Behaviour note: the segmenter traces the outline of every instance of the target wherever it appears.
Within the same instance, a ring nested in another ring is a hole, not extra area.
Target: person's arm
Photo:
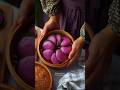
[[[49,16],[49,18],[47,22],[45,24],[43,28],[43,33],[42,34],[44,35],[48,32],[55,29],[58,29],[59,25],[59,15],[61,12],[61,7],[60,3],[61,5],[60,0],[40,0],[41,2],[43,11]]]
[[[35,5],[34,0],[22,0],[20,7],[19,13],[15,21],[14,25],[16,28],[16,26],[24,23],[29,19],[33,17],[34,17],[34,3]]]
[[[90,44],[89,49],[89,54],[88,59],[85,64],[86,66],[85,71],[86,69],[86,86],[87,90],[91,90],[91,86],[93,86],[97,80],[99,80],[101,76],[105,75],[104,74],[107,70],[110,64],[112,57],[111,58],[112,54],[112,50],[116,41],[116,36],[120,31],[120,4],[119,0],[113,0],[113,4],[112,2],[109,12],[109,25],[105,26],[107,27],[105,28],[95,36]]]
[[[44,12],[48,15],[51,16],[55,16],[59,14],[61,10],[60,5],[60,0],[40,0],[41,2],[42,7]]]
[[[82,48],[85,42],[85,24],[81,27],[80,32],[80,37],[79,37],[74,41],[72,45],[72,49],[70,53],[68,58],[70,59],[70,60],[67,66],[68,68],[76,59],[77,61],[77,59],[79,56],[78,51],[79,53]]]
[[[89,46],[89,53],[88,58],[85,63],[85,68],[86,86],[87,90],[93,90],[91,89],[90,88],[95,85],[96,81],[100,80],[101,78],[105,73],[108,69],[112,59],[112,50],[116,41],[115,42],[116,38],[114,32],[113,33],[112,29],[110,25],[108,26],[107,26],[96,35],[94,37],[91,42]]]

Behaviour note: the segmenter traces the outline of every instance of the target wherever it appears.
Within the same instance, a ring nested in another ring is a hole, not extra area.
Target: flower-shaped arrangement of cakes
[[[53,30],[53,33],[49,34],[45,39],[44,37],[44,41],[43,39],[41,45],[41,49],[40,53],[41,51],[41,56],[43,57],[45,61],[51,64],[57,65],[60,64],[64,63],[67,59],[68,61],[68,57],[70,52],[72,48],[73,39],[72,41],[70,37],[69,37],[65,34],[57,33],[57,30],[55,34]],[[62,32],[63,32],[63,30],[59,31]]]

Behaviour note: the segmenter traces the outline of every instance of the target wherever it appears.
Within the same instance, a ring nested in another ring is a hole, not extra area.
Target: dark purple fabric
[[[85,7],[84,9],[85,5],[84,7],[85,3],[84,0],[62,0],[62,6],[61,4],[62,8],[62,12],[60,16],[61,16],[60,24],[60,28],[63,29],[71,34],[75,39],[79,37],[80,35],[80,29],[83,23],[84,23],[85,15]]]
[[[109,7],[112,1],[113,0],[61,0],[62,2],[62,11],[61,20],[60,27],[62,28],[71,34],[75,38],[79,37],[79,34],[80,28],[84,21],[88,22],[93,29],[94,33],[97,33],[102,29],[108,24],[108,13]]]

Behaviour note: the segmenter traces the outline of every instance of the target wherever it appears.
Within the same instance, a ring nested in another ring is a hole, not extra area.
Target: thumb
[[[42,35],[45,36],[45,34],[46,34],[48,29],[48,25],[45,24],[43,28],[43,30]]]
[[[74,56],[75,52],[75,48],[73,47],[68,57],[70,59]]]

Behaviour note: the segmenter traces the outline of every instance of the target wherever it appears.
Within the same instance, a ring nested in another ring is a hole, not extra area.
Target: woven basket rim
[[[10,31],[11,31],[13,32],[9,32],[8,35],[8,43],[7,43],[5,52],[6,58],[6,62],[9,72],[10,70],[11,75],[15,80],[17,84],[26,90],[29,90],[27,89],[32,90],[35,88],[29,85],[20,78],[20,77],[15,70],[15,69],[12,64],[11,62],[10,55],[10,47],[12,40],[14,36],[17,31],[18,29],[19,31],[20,26],[19,26],[15,28],[12,27]]]
[[[53,83],[52,76],[52,75],[50,71],[47,66],[44,66],[46,65],[39,63],[41,62],[36,61],[35,64],[42,66],[49,74],[50,80],[50,84],[48,90],[51,90],[52,86],[52,81]]]

